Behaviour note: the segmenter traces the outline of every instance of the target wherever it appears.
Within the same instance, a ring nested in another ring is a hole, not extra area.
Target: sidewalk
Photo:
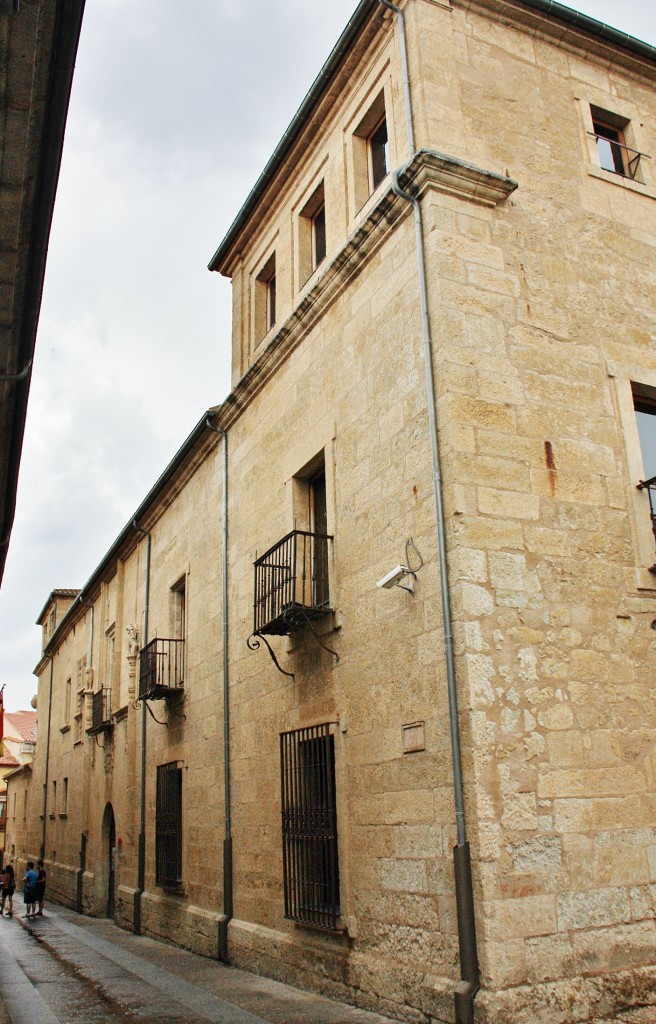
[[[151,938],[139,937],[116,927],[111,921],[80,916],[68,909],[49,906],[44,917],[28,921],[18,918],[0,920],[0,1024],[62,1024],[132,1020],[195,1024],[394,1024],[388,1019],[210,960]]]

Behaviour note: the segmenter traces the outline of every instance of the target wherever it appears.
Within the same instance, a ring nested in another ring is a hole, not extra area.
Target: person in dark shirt
[[[3,870],[1,878],[2,884],[0,910],[0,916],[4,915],[5,903],[8,899],[9,905],[7,916],[13,916],[13,896],[15,889],[15,873],[12,865],[8,864]]]

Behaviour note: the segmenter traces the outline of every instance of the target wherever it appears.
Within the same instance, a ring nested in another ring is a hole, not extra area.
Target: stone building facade
[[[44,818],[32,821],[31,853],[43,847],[57,896],[89,913],[113,913],[119,924],[408,1020],[565,1024],[656,1001],[654,717],[652,675],[656,587],[649,481],[656,410],[654,259],[656,236],[654,49],[542,0],[408,0],[396,10],[375,0],[363,1],[209,266],[233,281],[233,391],[197,426],[45,643],[39,667],[39,742],[30,785],[45,793]]]

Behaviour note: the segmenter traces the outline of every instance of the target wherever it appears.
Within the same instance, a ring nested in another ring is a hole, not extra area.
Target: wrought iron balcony
[[[92,694],[92,723],[91,728],[87,730],[89,734],[93,734],[108,730],[112,728],[113,724],[111,716],[111,688],[103,688]]]
[[[333,537],[294,529],[255,561],[254,602],[254,634],[285,635],[329,610],[328,565],[328,542]]]
[[[148,700],[161,699],[173,694],[182,692],[184,685],[184,639],[174,639],[156,638],[140,651],[139,698]]]

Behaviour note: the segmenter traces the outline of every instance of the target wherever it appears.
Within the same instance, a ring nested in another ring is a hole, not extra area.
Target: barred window
[[[156,885],[175,889],[181,885],[182,877],[182,771],[177,762],[171,762],[157,767],[156,820]]]
[[[281,734],[282,831],[285,915],[289,919],[328,930],[337,930],[340,911],[336,803],[334,736],[329,723]]]

